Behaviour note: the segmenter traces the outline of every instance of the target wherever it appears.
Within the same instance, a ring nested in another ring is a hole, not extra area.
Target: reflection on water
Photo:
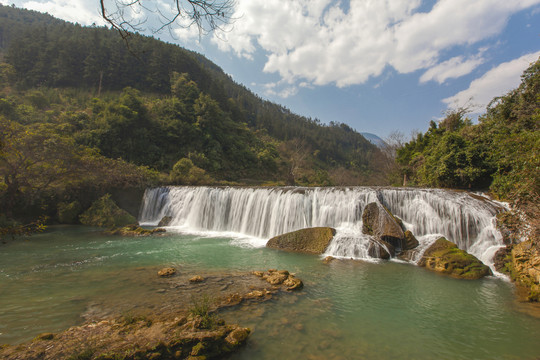
[[[299,293],[283,295],[263,305],[251,305],[225,311],[222,315],[228,321],[252,328],[253,332],[246,347],[231,358],[238,359],[384,359],[404,358],[425,359],[533,359],[540,356],[537,336],[540,332],[540,320],[515,311],[511,283],[494,277],[476,281],[462,281],[441,276],[408,264],[392,262],[371,263],[356,261],[334,261],[324,265],[319,257],[287,253],[263,248],[247,248],[236,240],[177,234],[150,238],[122,238],[102,237],[95,230],[79,227],[63,227],[31,238],[0,246],[0,343],[15,343],[32,339],[37,333],[59,331],[89,319],[145,308],[159,311],[175,300],[157,279],[154,271],[163,266],[174,266],[184,273],[211,271],[247,271],[272,268],[288,269],[304,280],[305,288]]]

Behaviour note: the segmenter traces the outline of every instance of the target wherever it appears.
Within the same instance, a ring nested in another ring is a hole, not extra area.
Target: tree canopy
[[[432,121],[430,127],[425,133],[421,133],[397,150],[397,160],[401,167],[399,172],[409,178],[410,184],[429,186],[489,189],[497,197],[508,200],[525,201],[538,204],[540,188],[540,60],[536,60],[524,73],[519,87],[503,96],[493,99],[485,114],[479,118],[477,124],[473,124],[466,116],[466,110],[462,109],[447,114],[444,120],[438,123]]]

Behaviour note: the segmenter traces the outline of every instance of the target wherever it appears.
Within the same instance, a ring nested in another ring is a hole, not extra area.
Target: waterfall
[[[301,188],[293,187],[271,188],[195,187],[161,187],[146,190],[140,214],[140,224],[156,226],[165,215],[173,218],[168,226],[186,231],[202,231],[233,232],[264,239],[288,232],[308,227],[327,226],[335,228],[339,231],[327,250],[328,255],[358,258],[368,258],[367,247],[369,236],[361,234],[363,209],[369,202],[378,202],[384,205],[396,216],[402,219],[406,227],[414,233],[422,244],[433,239],[436,234],[441,235],[489,264],[494,252],[503,245],[502,238],[495,225],[495,216],[501,209],[500,205],[485,198],[464,192],[436,189],[386,188],[364,187],[336,188]]]

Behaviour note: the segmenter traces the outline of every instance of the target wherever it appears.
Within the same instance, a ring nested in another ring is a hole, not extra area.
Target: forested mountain
[[[0,119],[2,127],[1,152],[0,156],[2,213],[15,216],[14,212],[36,214],[43,206],[53,213],[58,202],[125,186],[145,186],[149,184],[225,184],[233,182],[241,184],[353,185],[381,183],[385,178],[377,164],[384,158],[380,151],[347,125],[338,123],[328,125],[293,114],[286,108],[262,99],[234,81],[217,66],[199,54],[139,34],[131,34],[127,46],[116,32],[103,27],[86,27],[61,21],[45,14],[0,5]],[[43,181],[38,181],[40,172],[46,174]],[[34,211],[26,211],[29,205]]]

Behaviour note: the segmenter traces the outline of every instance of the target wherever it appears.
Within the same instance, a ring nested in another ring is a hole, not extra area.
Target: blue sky
[[[372,132],[384,138],[398,130],[407,137],[415,130],[426,131],[430,121],[440,119],[448,109],[468,105],[474,110],[470,115],[473,119],[484,112],[486,104],[494,97],[502,95],[519,85],[521,72],[540,56],[540,0],[342,0],[236,0],[233,16],[236,20],[223,31],[201,37],[195,28],[174,27],[155,36],[203,54],[217,64],[236,81],[246,86],[262,97],[284,105],[296,113],[318,119],[325,123],[333,121],[346,123],[360,132]],[[60,18],[86,25],[101,24],[97,0],[0,0],[1,4],[10,4],[49,13]],[[157,22],[152,13],[139,11],[132,14],[136,18],[148,18],[145,28],[148,34]],[[170,0],[142,0],[147,8],[159,6],[163,10],[170,4]]]

